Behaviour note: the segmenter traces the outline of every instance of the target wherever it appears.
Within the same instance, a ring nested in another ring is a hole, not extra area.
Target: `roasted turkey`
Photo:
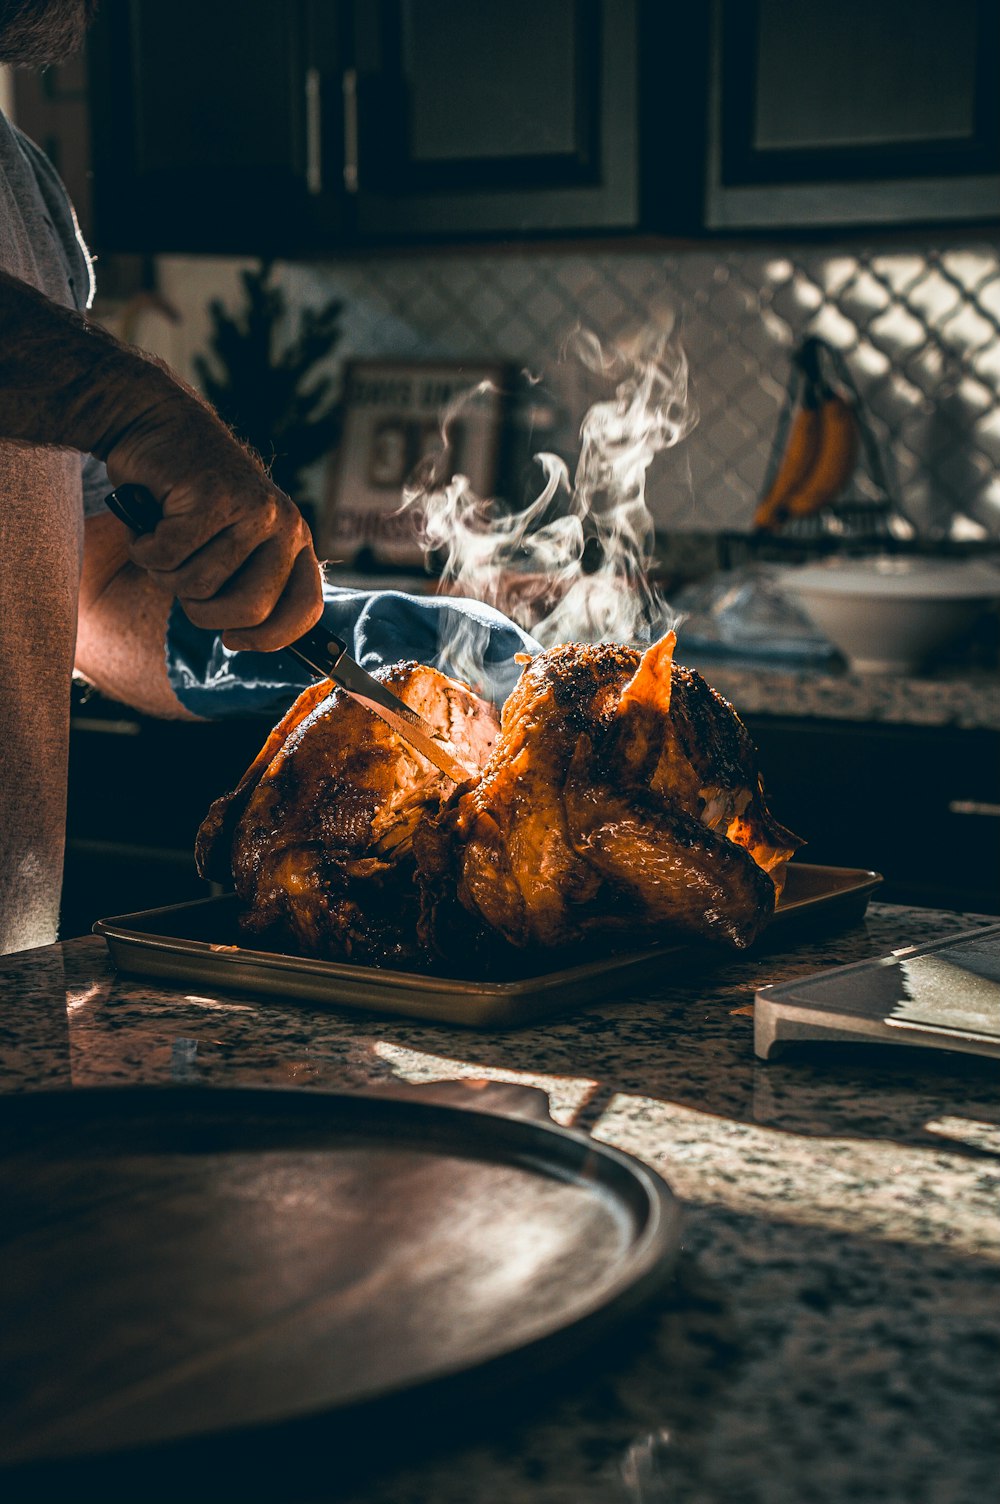
[[[696,673],[674,664],[672,632],[644,652],[621,645],[568,644],[541,653],[527,664],[498,724],[494,710],[464,686],[429,668],[403,663],[378,674],[437,729],[463,762],[483,772],[457,788],[366,709],[327,684],[305,691],[271,736],[237,789],[214,804],[198,837],[198,863],[204,876],[231,875],[245,906],[245,926],[311,955],[410,965],[433,962],[488,975],[513,954],[598,942],[688,935],[744,948],[754,940],[773,913],[784,864],[799,842],[769,814],[750,736],[730,705]]]
[[[414,840],[424,896],[422,931],[426,942],[447,950],[473,915],[486,935],[499,933],[513,946],[563,946],[593,936],[686,934],[743,947],[751,943],[772,915],[784,863],[800,842],[769,815],[752,742],[734,710],[696,673],[673,664],[674,636],[670,633],[643,653],[621,645],[565,645],[540,654],[529,664],[504,708],[501,734],[481,778],[421,822]]]
[[[418,904],[412,846],[413,832],[426,809],[436,811],[455,785],[363,705],[326,681],[306,689],[272,733],[238,788],[214,802],[197,836],[196,859],[201,875],[233,883],[244,905],[242,928],[305,955],[377,962],[416,961]],[[439,737],[458,759],[473,768],[485,765],[499,729],[493,706],[431,667],[402,662],[375,674],[434,727]]]

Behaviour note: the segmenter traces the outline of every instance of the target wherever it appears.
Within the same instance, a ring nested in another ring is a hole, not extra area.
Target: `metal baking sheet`
[[[98,921],[93,930],[105,938],[116,966],[122,972],[156,978],[391,1013],[424,1020],[480,1028],[505,1028],[531,1024],[568,1008],[584,1006],[661,975],[664,955],[719,955],[707,946],[673,944],[598,954],[581,963],[499,981],[417,973],[301,957],[242,945],[238,922],[240,906],[235,895],[226,895]],[[792,863],[784,890],[767,935],[807,920],[846,923],[860,919],[882,877],[873,871]]]
[[[662,1285],[672,1268],[679,1239],[680,1206],[663,1180],[637,1160],[512,1102],[508,1087],[500,1104],[456,1106],[458,1082],[391,1095],[354,1095],[283,1089],[132,1086],[31,1093],[0,1098],[4,1278],[0,1285],[0,1359],[5,1391],[0,1423],[0,1487],[9,1498],[10,1472],[159,1448],[168,1454],[198,1438],[227,1436],[241,1452],[268,1426],[313,1417],[352,1425],[320,1432],[327,1477],[336,1476],[359,1415],[401,1398],[410,1413],[415,1398],[454,1418],[473,1392],[496,1397],[605,1333]],[[284,1446],[280,1464],[301,1482],[302,1449]],[[38,1497],[83,1497],[77,1472],[72,1490]],[[172,1498],[189,1496],[196,1469]],[[160,1471],[147,1469],[143,1498]]]

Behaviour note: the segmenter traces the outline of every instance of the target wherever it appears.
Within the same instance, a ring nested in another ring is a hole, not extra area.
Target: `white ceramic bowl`
[[[984,561],[889,557],[864,560],[837,560],[783,571],[782,583],[814,623],[845,656],[855,671],[874,673],[912,672],[966,631],[1000,596],[1000,568]]]

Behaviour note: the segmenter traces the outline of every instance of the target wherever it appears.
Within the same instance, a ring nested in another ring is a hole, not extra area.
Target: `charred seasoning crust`
[[[758,753],[746,729],[732,705],[713,689],[698,672],[674,664],[672,676],[672,704],[676,734],[682,751],[695,768],[711,773],[711,782],[725,786],[734,786],[745,781],[756,788]]]
[[[592,644],[581,647],[570,644],[550,650],[536,658],[526,672],[525,679],[537,677],[551,688],[555,702],[572,731],[591,732],[594,728],[595,708],[600,717],[613,712],[613,705],[596,707],[595,703],[607,689],[620,690],[637,669],[641,655],[637,650],[620,644]]]

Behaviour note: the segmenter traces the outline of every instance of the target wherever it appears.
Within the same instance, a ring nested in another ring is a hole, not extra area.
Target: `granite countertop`
[[[698,670],[717,691],[730,701],[741,715],[764,715],[900,725],[953,727],[968,730],[1000,730],[1000,673],[995,669],[980,667],[953,668],[924,675],[863,674],[835,666],[789,665],[758,659],[716,656],[678,647],[678,660]]]
[[[787,1504],[891,1501],[895,1504],[977,1504],[994,1496],[1000,1461],[1000,1215],[1000,1071],[996,1062],[954,1054],[863,1046],[815,1046],[764,1064],[753,1058],[751,1005],[756,987],[992,922],[979,916],[872,905],[864,922],[841,932],[786,935],[739,959],[688,966],[651,993],[627,993],[537,1028],[483,1033],[236,994],[189,993],[114,974],[102,941],[88,938],[6,959],[0,970],[5,999],[0,1038],[0,1085],[6,1091],[148,1082],[367,1090],[397,1080],[489,1078],[543,1087],[554,1117],[634,1154],[661,1172],[685,1204],[685,1233],[675,1276],[628,1337],[592,1350],[549,1380],[528,1411],[497,1407],[478,1432],[402,1460],[387,1442],[380,1470],[361,1483],[307,1495],[375,1504]]]

